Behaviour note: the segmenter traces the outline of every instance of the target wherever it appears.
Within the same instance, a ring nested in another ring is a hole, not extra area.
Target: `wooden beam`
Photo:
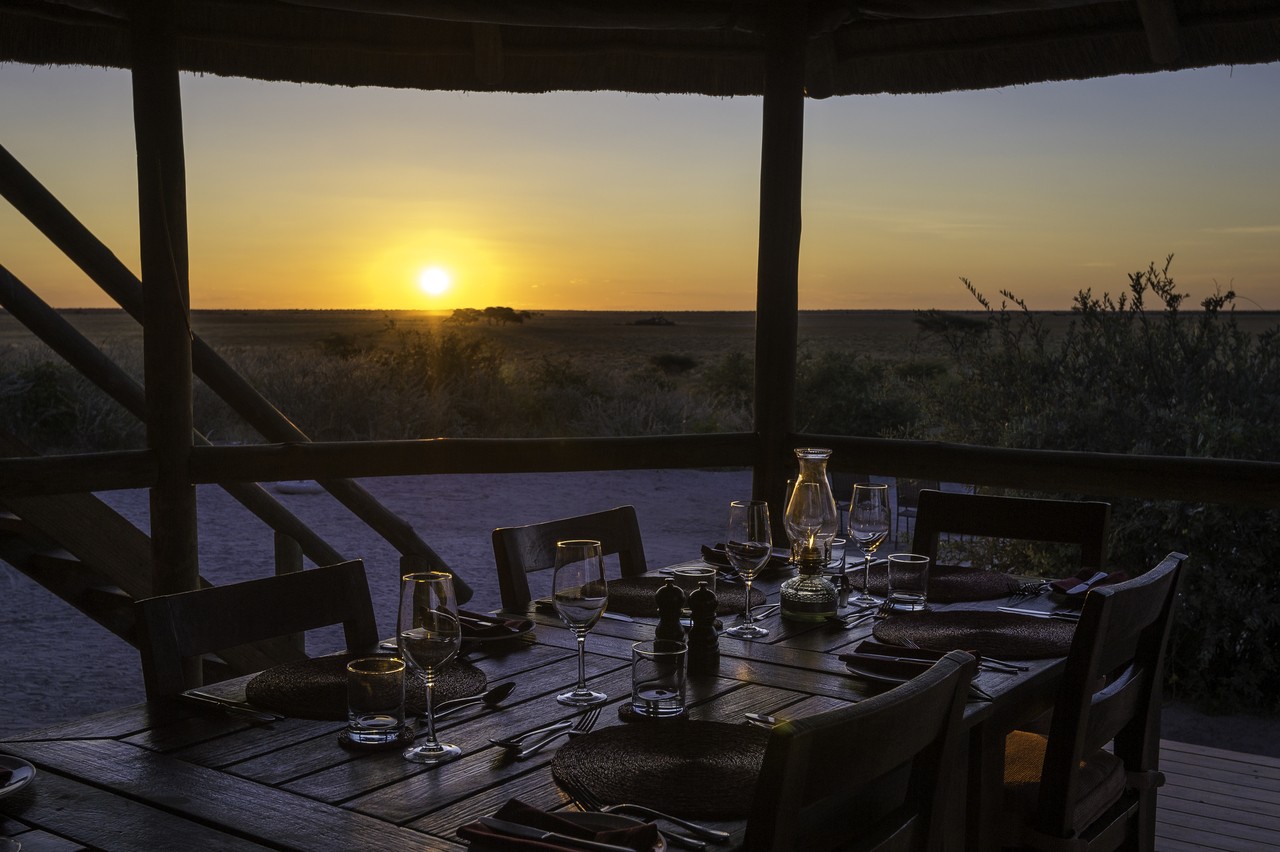
[[[666,436],[619,438],[537,439],[439,439],[197,447],[192,452],[192,479],[199,483],[217,483],[240,480],[269,481],[354,476],[358,477],[474,473],[509,473],[678,468],[749,467],[757,454],[758,441],[752,433]]]
[[[794,427],[795,385],[798,309],[798,273],[801,231],[803,136],[807,27],[801,6],[776,0],[769,5],[762,128],[754,399],[754,425],[762,443],[753,469],[753,493],[756,499],[768,499],[776,536],[782,533],[781,497],[788,470],[788,439]]]
[[[112,298],[133,317],[142,323],[145,313],[141,281],[12,156],[0,146],[0,193]],[[198,336],[192,336],[191,357],[196,372],[207,386],[268,440],[284,442],[310,439]],[[325,485],[334,497],[403,554],[421,555],[431,567],[446,569],[445,563],[412,529],[375,500],[358,482],[327,480]],[[459,578],[460,603],[471,593]]]
[[[144,312],[144,362],[148,444],[158,463],[157,480],[151,491],[150,508],[156,593],[166,594],[199,588],[195,489],[187,474],[193,424],[185,175],[174,0],[140,0],[133,6],[131,37],[134,120],[137,154],[139,221]]]
[[[104,453],[0,458],[0,498],[53,495],[78,492],[120,490],[151,487],[156,481],[158,465],[150,449]]]
[[[934,479],[944,481],[1024,489],[1046,493],[1076,493],[1096,498],[1130,497],[1280,508],[1280,466],[1279,462],[1042,450],[1010,449],[950,443],[804,434],[792,435],[794,442],[833,448],[833,469],[885,475]],[[874,460],[873,464],[849,459]]]
[[[146,406],[144,389],[52,308],[0,264],[0,304],[69,364],[141,421],[146,421]],[[234,498],[275,530],[296,540],[306,554],[319,566],[344,561],[344,557],[261,487],[251,482],[223,484],[224,489]],[[196,444],[206,445],[210,442],[198,431],[192,433]]]

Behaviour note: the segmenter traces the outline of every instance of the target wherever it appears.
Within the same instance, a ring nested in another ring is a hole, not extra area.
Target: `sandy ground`
[[[379,500],[406,519],[475,590],[469,609],[496,609],[499,604],[490,537],[493,528],[579,514],[631,502],[637,510],[651,567],[695,558],[700,544],[720,541],[728,501],[750,495],[750,471],[611,471],[530,475],[471,475],[376,478],[362,482]],[[0,597],[3,601],[0,666],[0,736],[22,732],[144,699],[137,652],[5,564],[0,562]],[[272,532],[218,488],[200,488],[200,556],[203,575],[218,584],[271,574]],[[275,495],[348,558],[364,558],[381,631],[389,636],[394,627],[399,555],[327,494],[280,494]],[[1280,757],[1280,720],[1242,716],[1208,717],[1173,703],[1165,708],[1164,734],[1167,738]],[[146,530],[146,492],[111,492],[99,496]],[[332,650],[341,636],[321,636],[309,647],[314,651]]]

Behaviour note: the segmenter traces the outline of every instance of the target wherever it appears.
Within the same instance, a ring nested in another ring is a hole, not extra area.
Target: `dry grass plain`
[[[395,345],[400,333],[462,330],[488,338],[514,357],[534,358],[546,355],[572,355],[605,366],[632,367],[660,354],[680,354],[705,362],[734,351],[752,354],[756,315],[751,312],[670,312],[663,315],[672,325],[636,325],[655,314],[647,312],[541,311],[521,324],[478,324],[466,326],[448,325],[449,312],[361,310],[197,310],[192,313],[192,329],[216,349],[313,347],[338,334],[362,347]],[[916,311],[801,311],[797,336],[801,347],[848,349],[892,359],[923,353],[940,354],[935,344],[920,336]],[[68,309],[61,314],[89,340],[118,350],[141,345],[141,326],[120,310]],[[0,312],[0,346],[21,346],[34,340],[28,331],[6,313]],[[1240,328],[1257,333],[1280,325],[1280,312],[1235,312]],[[1065,328],[1073,316],[1068,311],[1038,313],[1051,331]],[[976,318],[984,314],[976,311],[956,314]]]

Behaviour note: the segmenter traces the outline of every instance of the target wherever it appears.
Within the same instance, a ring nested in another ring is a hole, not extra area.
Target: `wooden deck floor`
[[[1162,740],[1161,767],[1167,779],[1158,796],[1156,849],[1162,852],[1188,852],[1192,850],[1229,850],[1233,852],[1280,850],[1280,760],[1265,756],[1245,754],[1167,740]]]

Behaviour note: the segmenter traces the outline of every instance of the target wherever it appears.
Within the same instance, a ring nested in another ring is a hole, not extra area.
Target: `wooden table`
[[[465,848],[454,830],[516,797],[543,808],[572,807],[550,776],[554,745],[527,761],[514,761],[487,739],[574,715],[553,697],[576,680],[575,640],[553,617],[532,612],[538,628],[520,640],[483,646],[466,657],[487,674],[490,685],[513,679],[520,686],[500,708],[471,707],[440,721],[439,734],[462,747],[461,759],[432,769],[405,762],[397,752],[351,753],[337,743],[342,723],[290,719],[265,725],[246,724],[215,709],[143,703],[0,742],[0,752],[20,756],[36,766],[39,774],[26,788],[0,800],[0,835],[20,835],[24,851],[89,847],[111,850],[161,849],[442,850]],[[691,718],[738,723],[747,710],[791,717],[821,712],[864,697],[876,689],[849,675],[836,655],[867,636],[871,625],[853,630],[783,621],[774,615],[763,622],[772,631],[766,640],[747,642],[722,637],[720,676],[689,679]],[[971,748],[967,847],[993,848],[996,822],[989,806],[999,804],[1004,732],[1049,703],[1063,663],[1059,660],[1032,662],[1030,671],[1016,675],[982,672],[976,681],[995,701],[970,701],[966,711]],[[620,724],[615,709],[629,694],[630,643],[653,636],[653,621],[626,622],[603,619],[587,638],[589,682],[612,697],[600,725]],[[776,603],[778,579],[756,584]],[[740,833],[744,823],[722,823],[718,826]]]

